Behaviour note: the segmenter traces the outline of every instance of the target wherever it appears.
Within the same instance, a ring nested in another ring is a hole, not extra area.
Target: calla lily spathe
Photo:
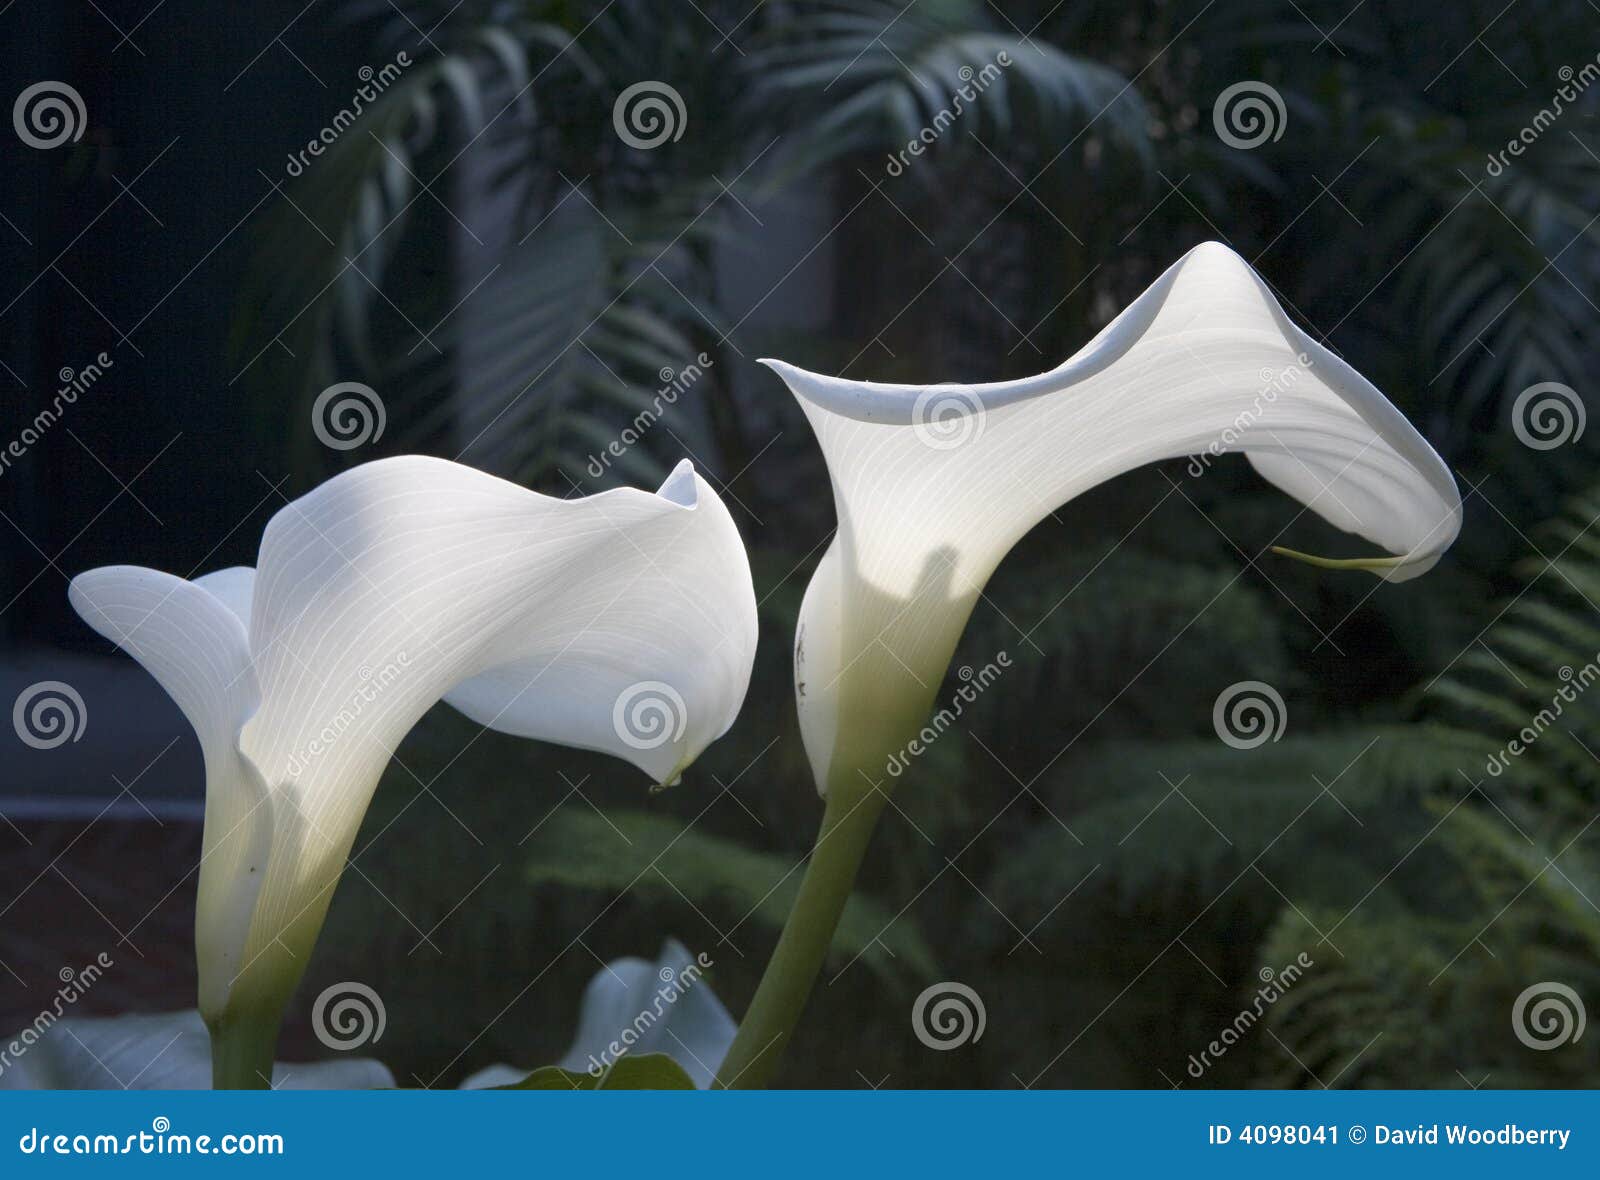
[[[796,638],[795,677],[802,733],[820,790],[864,790],[884,777],[885,759],[922,725],[972,607],[998,562],[1032,526],[1073,497],[1136,466],[1164,459],[1242,451],[1264,478],[1334,525],[1381,547],[1389,556],[1345,562],[1397,582],[1426,572],[1456,537],[1461,521],[1460,496],[1445,464],[1391,404],[1355,370],[1290,321],[1264,282],[1232,249],[1210,242],[1187,253],[1076,355],[1052,371],[1028,379],[980,385],[912,386],[843,380],[767,360],[797,396],[825,454],[834,491],[839,528],[805,595]]]
[[[668,938],[655,962],[632,956],[610,961],[594,974],[584,991],[574,1041],[558,1064],[562,1070],[597,1075],[619,1061],[619,1053],[640,1056],[659,1053],[672,1057],[700,1090],[709,1088],[733,1040],[737,1025],[706,980],[704,964],[676,939]],[[475,1073],[462,1082],[462,1088],[475,1089],[517,1085],[531,1071],[497,1063]]]
[[[272,1022],[302,972],[367,806],[392,752],[422,714],[442,698],[488,728],[619,755],[662,784],[671,782],[732,723],[748,687],[756,639],[756,607],[746,554],[726,507],[686,462],[655,493],[621,488],[573,501],[544,496],[459,464],[416,455],[371,462],[338,475],[280,510],[264,530],[257,569],[226,569],[191,581],[136,566],[96,569],[72,580],[70,601],[88,623],[139,661],[171,695],[199,735],[208,781],[196,924],[200,1011],[214,1028],[229,1012],[265,1013]]]
[[[31,1025],[0,1041],[21,1051],[0,1072],[0,1090],[205,1090],[212,1085],[212,1063],[207,1027],[197,1011],[190,1009],[177,1012],[63,1019],[41,1032]],[[271,1070],[271,1088],[293,1090],[359,1090],[395,1088],[395,1078],[380,1061],[362,1057],[340,1057],[313,1063],[276,1063]]]

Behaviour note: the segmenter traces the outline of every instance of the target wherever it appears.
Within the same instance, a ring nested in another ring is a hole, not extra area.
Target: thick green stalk
[[[230,1011],[215,1022],[208,1022],[211,1039],[214,1089],[270,1089],[282,1012]]]
[[[772,957],[715,1082],[716,1088],[761,1088],[770,1080],[803,1010],[824,961],[886,798],[877,791],[845,798],[842,792],[831,791],[825,807],[821,829],[794,905]]]

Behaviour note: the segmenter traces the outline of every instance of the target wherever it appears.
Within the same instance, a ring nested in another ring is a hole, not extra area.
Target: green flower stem
[[[887,797],[878,791],[850,796],[831,790],[824,811],[821,829],[792,910],[755,995],[718,1074],[715,1088],[763,1088],[773,1075],[821,969]]]
[[[282,1012],[228,1011],[215,1022],[207,1022],[211,1039],[214,1089],[270,1089]]]

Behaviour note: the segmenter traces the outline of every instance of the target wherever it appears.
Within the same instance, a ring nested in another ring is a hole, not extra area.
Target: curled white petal
[[[191,582],[132,566],[95,570],[74,579],[71,601],[88,622],[140,661],[175,699],[200,736],[207,767],[206,860],[202,866],[197,936],[202,1008],[209,1019],[231,1004],[280,998],[302,971],[371,795],[394,749],[425,711],[444,698],[488,727],[623,756],[660,783],[670,782],[731,724],[748,686],[756,639],[755,599],[743,546],[724,505],[686,463],[655,493],[625,488],[574,501],[543,496],[458,464],[408,455],[355,467],[281,509],[264,531],[257,571],[234,567]],[[683,707],[661,741],[642,747],[617,734],[612,711],[622,689],[652,680],[672,685]]]
[[[205,817],[196,911],[196,941],[201,1012],[211,1018],[222,1011],[236,976],[246,965],[244,945],[267,862],[273,826],[272,807],[264,782],[238,750],[236,734],[258,705],[259,696],[244,623],[228,605],[203,585],[147,568],[120,566],[95,569],[73,578],[68,592],[71,604],[90,626],[136,659],[174,700],[199,737],[206,773]]]
[[[1396,582],[1430,569],[1460,530],[1460,498],[1446,465],[1391,404],[1357,372],[1291,322],[1263,281],[1231,249],[1211,242],[1187,253],[1076,355],[1048,373],[1015,381],[966,386],[975,417],[962,446],[929,446],[925,418],[931,387],[843,380],[768,360],[801,402],[828,462],[840,527],[805,595],[796,645],[796,684],[803,734],[821,790],[841,779],[863,779],[922,722],[976,597],[1001,558],[1029,529],[1065,502],[1108,479],[1154,460],[1242,451],[1263,477],[1339,528],[1382,548],[1386,556],[1345,561]]]

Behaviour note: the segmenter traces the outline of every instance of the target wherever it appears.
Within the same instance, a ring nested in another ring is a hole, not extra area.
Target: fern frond
[[[717,916],[722,936],[735,943],[752,925],[776,933],[788,917],[804,868],[803,860],[754,851],[671,818],[633,811],[600,811],[570,807],[557,810],[529,839],[526,880],[534,884],[640,897]],[[840,965],[857,958],[888,982],[905,983],[938,977],[933,957],[912,921],[857,893],[849,902],[829,954]]]

